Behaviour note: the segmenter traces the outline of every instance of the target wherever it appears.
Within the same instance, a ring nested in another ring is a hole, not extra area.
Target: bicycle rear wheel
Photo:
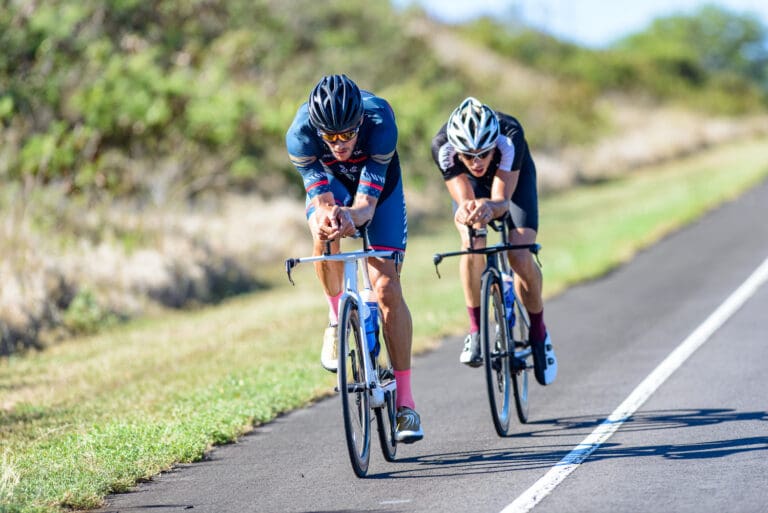
[[[515,403],[518,418],[521,423],[527,423],[529,411],[529,376],[533,365],[532,354],[529,342],[529,331],[530,321],[525,307],[516,299],[513,306],[515,317],[515,324],[512,333],[516,357],[512,365],[512,374]]]
[[[481,286],[481,317],[480,336],[483,350],[485,371],[490,407],[494,426],[499,436],[507,436],[509,428],[512,390],[510,363],[510,338],[508,333],[503,296],[502,283],[499,277],[493,273],[487,272],[482,275]]]
[[[395,429],[397,425],[395,418],[397,414],[397,409],[395,405],[397,390],[394,389],[390,392],[384,392],[384,405],[380,408],[376,408],[376,426],[379,432],[379,441],[381,444],[381,451],[386,461],[394,461],[397,454],[397,442],[395,439]],[[379,381],[382,387],[383,387],[395,380],[395,373],[387,355],[380,355],[378,361],[383,362],[381,367],[379,367]]]
[[[368,469],[370,456],[371,416],[364,360],[367,349],[365,340],[360,337],[360,320],[358,306],[352,301],[346,301],[339,324],[339,362],[338,369],[339,389],[341,397],[346,439],[351,463],[357,477],[364,477]]]

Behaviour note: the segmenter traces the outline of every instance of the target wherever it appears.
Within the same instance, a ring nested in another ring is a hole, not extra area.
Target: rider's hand
[[[472,199],[464,202],[457,210],[455,217],[456,222],[467,225],[473,225],[477,224],[484,225],[492,220],[492,210],[487,202],[475,199]]]
[[[473,208],[474,200],[468,200],[459,205],[455,213],[454,220],[455,218],[456,223],[464,225],[472,224],[467,222],[470,212]]]
[[[322,206],[324,207],[318,207],[310,219],[310,228],[316,238],[324,241],[333,240],[339,237],[338,230],[338,223],[333,212],[333,208],[329,208]]]
[[[349,209],[337,207],[336,216],[336,220],[338,227],[338,232],[340,237],[345,237],[354,235],[356,232],[356,228]]]
[[[354,223],[348,210],[335,205],[333,207],[327,208],[318,208],[313,217],[314,222],[312,228],[315,234],[319,240],[334,240],[354,234],[356,230]]]
[[[493,211],[486,201],[476,200],[474,202],[474,207],[469,213],[467,220],[467,224],[478,224],[485,225],[491,221],[493,217]]]

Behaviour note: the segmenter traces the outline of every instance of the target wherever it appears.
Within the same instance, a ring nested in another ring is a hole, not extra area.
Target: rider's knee
[[[532,254],[527,250],[517,250],[509,252],[509,262],[514,272],[522,277],[525,277],[536,271],[535,268],[535,263]]]
[[[390,276],[382,275],[375,285],[375,291],[380,302],[386,306],[393,305],[403,300],[402,291],[399,281]]]

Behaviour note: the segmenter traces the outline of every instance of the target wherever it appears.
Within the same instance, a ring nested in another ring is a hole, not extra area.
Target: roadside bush
[[[103,328],[113,324],[118,320],[116,315],[108,311],[100,305],[92,291],[86,288],[82,288],[75,296],[69,306],[65,311],[63,317],[63,326],[73,334],[81,335],[94,333]]]

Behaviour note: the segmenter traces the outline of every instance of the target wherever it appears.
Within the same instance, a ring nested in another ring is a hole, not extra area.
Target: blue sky
[[[604,0],[392,0],[396,6],[405,6],[414,3],[421,5],[431,14],[442,21],[456,22],[487,14],[505,16],[515,13],[523,17],[524,22],[544,30],[560,38],[595,48],[605,46],[627,34],[642,30],[655,18],[678,13],[689,13],[706,4],[718,5],[738,13],[753,13],[768,27],[768,0],[637,0],[612,2]]]

